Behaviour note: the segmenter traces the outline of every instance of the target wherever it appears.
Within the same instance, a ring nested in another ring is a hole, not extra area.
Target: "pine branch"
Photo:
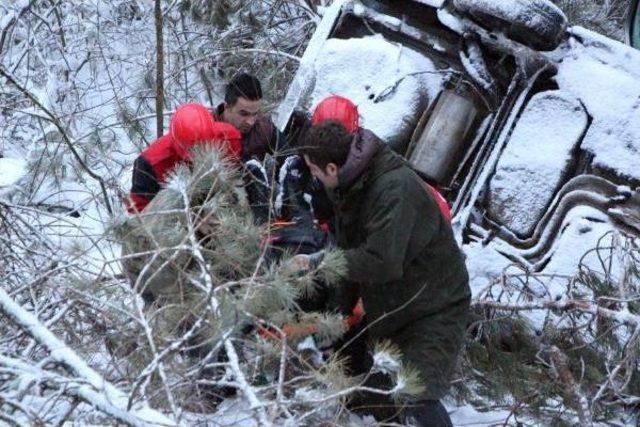
[[[601,384],[592,400],[591,407],[593,412],[594,406],[602,397],[608,388],[612,388],[616,392],[617,392],[624,387],[616,387],[616,378],[621,370],[625,368],[638,369],[634,367],[637,363],[639,343],[640,341],[640,324],[638,324],[630,338],[626,347],[625,354],[620,362],[609,374],[605,382]]]

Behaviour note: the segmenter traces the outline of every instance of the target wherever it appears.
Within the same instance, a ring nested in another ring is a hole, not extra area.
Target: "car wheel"
[[[507,37],[537,50],[547,51],[555,49],[559,45],[567,26],[567,18],[561,10],[549,0],[454,0],[453,3],[456,9],[490,30],[497,30],[503,32]]]

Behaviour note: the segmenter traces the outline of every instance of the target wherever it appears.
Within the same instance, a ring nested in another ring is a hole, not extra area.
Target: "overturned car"
[[[473,271],[474,253],[496,254],[506,263],[516,262],[530,272],[557,271],[570,268],[565,251],[578,258],[607,231],[617,229],[637,236],[640,232],[640,197],[635,189],[639,184],[640,116],[638,112],[640,90],[636,83],[640,73],[640,53],[625,45],[580,27],[569,27],[562,11],[547,0],[498,2],[474,0],[365,0],[337,2],[327,9],[301,61],[299,69],[278,112],[278,123],[295,141],[300,111],[307,111],[329,94],[345,95],[358,105],[363,126],[371,129],[407,159],[421,176],[439,188],[452,206],[456,236],[465,247]]]

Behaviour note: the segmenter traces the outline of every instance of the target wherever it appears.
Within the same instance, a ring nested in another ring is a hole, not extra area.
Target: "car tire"
[[[567,19],[562,10],[548,0],[504,0],[500,1],[488,0],[454,0],[453,3],[456,9],[489,30],[497,30],[502,32],[511,39],[537,50],[547,51],[555,49],[561,41],[567,26]]]

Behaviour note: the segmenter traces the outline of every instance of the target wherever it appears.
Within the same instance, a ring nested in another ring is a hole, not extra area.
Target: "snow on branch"
[[[75,352],[53,334],[31,313],[25,310],[10,297],[4,289],[0,288],[0,311],[47,350],[50,354],[50,358],[61,364],[77,377],[75,381],[77,385],[72,393],[97,409],[110,415],[127,425],[136,426],[149,426],[158,425],[171,426],[176,424],[171,420],[146,406],[142,406],[133,411],[127,412],[127,395],[106,380],[97,372],[93,369]],[[33,375],[42,373],[41,369],[19,361],[4,357],[0,361],[2,365],[14,368],[27,374]]]
[[[591,302],[582,300],[563,300],[559,301],[553,300],[544,300],[528,303],[516,303],[502,302],[490,300],[476,300],[472,302],[472,306],[481,307],[486,307],[503,310],[514,311],[526,311],[546,309],[565,311],[578,311],[608,318],[627,325],[636,326],[640,325],[640,316],[633,314],[628,311],[618,311],[605,308]]]

